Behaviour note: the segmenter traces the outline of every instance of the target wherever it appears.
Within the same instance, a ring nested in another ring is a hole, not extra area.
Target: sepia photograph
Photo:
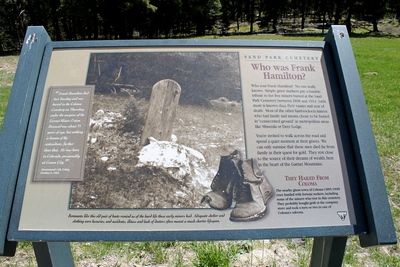
[[[244,131],[242,107],[242,97],[238,53],[228,52],[169,52],[91,53],[86,84],[95,86],[94,102],[92,107],[88,137],[83,182],[72,182],[70,202],[70,209],[129,209],[170,208],[210,208],[208,195],[213,181],[220,179],[218,174],[220,168],[235,168],[235,166],[220,166],[221,158],[240,152],[240,157],[245,157]]]

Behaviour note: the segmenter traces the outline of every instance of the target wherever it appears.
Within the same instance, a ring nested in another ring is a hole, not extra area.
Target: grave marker
[[[148,137],[152,137],[159,141],[170,141],[177,108],[181,92],[181,88],[178,83],[170,79],[166,79],[158,82],[153,86],[145,123],[141,139],[141,144],[144,145],[148,144]]]

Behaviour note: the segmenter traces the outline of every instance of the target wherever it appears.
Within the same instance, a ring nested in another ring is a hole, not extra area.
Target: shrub
[[[125,119],[124,123],[122,125],[121,130],[124,132],[129,132],[134,134],[140,136],[143,130],[144,122],[146,117],[147,111],[147,105],[144,100],[137,100],[132,98],[132,100],[127,103],[124,110],[123,115]]]

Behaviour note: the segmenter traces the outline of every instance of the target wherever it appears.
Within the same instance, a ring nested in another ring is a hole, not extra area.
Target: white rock
[[[137,167],[149,166],[164,167],[176,180],[182,180],[186,175],[190,175],[193,179],[193,183],[197,182],[205,186],[209,186],[207,179],[208,172],[206,166],[206,162],[204,156],[199,151],[176,143],[165,141],[158,141],[153,138],[149,138],[150,144],[143,147],[139,153]]]

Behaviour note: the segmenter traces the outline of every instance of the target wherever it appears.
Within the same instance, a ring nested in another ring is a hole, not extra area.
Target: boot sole
[[[267,209],[267,203],[269,199],[272,195],[272,190],[269,195],[266,198],[264,202],[265,206],[265,208],[261,211],[258,213],[251,216],[242,218],[243,217],[234,217],[230,216],[230,221],[236,222],[240,222],[255,221],[260,219],[266,215]]]
[[[256,214],[252,215],[248,217],[232,217],[232,215],[229,219],[234,222],[242,222],[255,221],[260,219],[265,216],[267,211],[267,207],[266,206],[263,210]]]

